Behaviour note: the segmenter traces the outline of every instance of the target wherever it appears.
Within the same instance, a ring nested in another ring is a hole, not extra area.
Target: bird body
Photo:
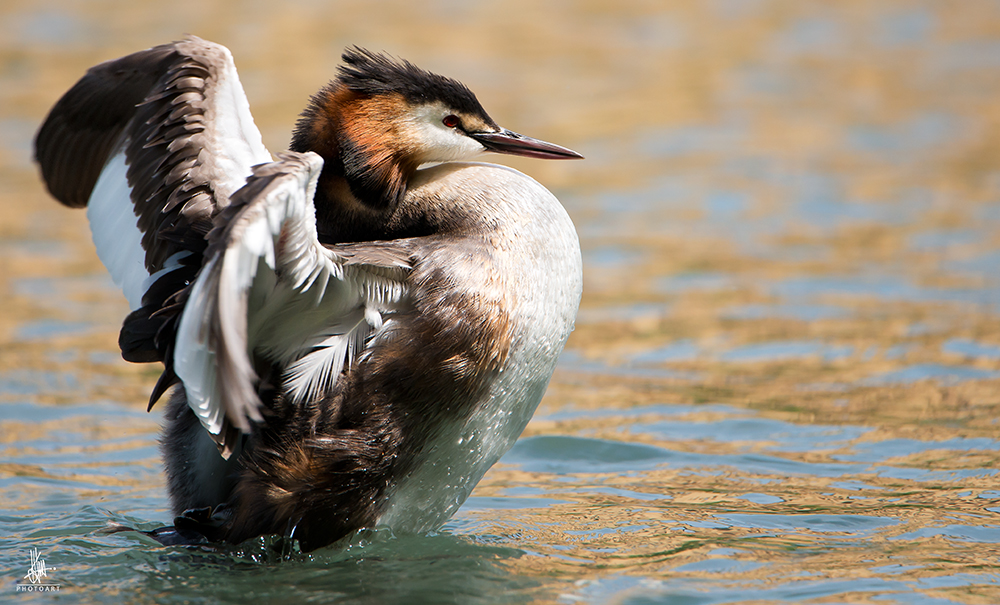
[[[331,543],[358,529],[382,526],[413,533],[436,528],[455,512],[487,470],[510,448],[536,409],[574,322],[582,285],[579,244],[571,220],[553,195],[535,181],[505,166],[458,162],[488,151],[552,158],[580,157],[572,151],[500,129],[461,83],[361,49],[348,50],[340,76],[314,97],[297,125],[290,150],[273,162],[260,140],[228,49],[193,37],[94,67],[56,104],[36,138],[36,156],[52,195],[69,206],[86,206],[99,256],[127,295],[132,311],[123,324],[120,345],[127,361],[165,363],[149,406],[170,390],[162,447],[177,531],[172,541],[242,541],[265,533],[295,537],[306,551]]]

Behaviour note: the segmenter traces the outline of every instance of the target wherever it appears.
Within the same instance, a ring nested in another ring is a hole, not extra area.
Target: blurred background
[[[38,548],[64,601],[229,602],[248,598],[359,602],[552,603],[1000,603],[1000,426],[1000,2],[993,0],[689,0],[435,1],[147,2],[4,0],[0,16],[0,601],[28,571],[30,547]],[[46,194],[31,160],[31,140],[49,108],[91,65],[191,33],[224,44],[233,52],[258,125],[272,153],[286,148],[295,118],[311,94],[333,77],[347,44],[385,51],[468,84],[498,124],[581,151],[585,162],[553,162],[495,158],[535,177],[560,197],[577,226],[584,252],[585,290],[577,325],[540,409],[515,448],[489,473],[457,516],[432,537],[373,536],[343,549],[278,563],[262,546],[225,555],[162,549],[134,533],[102,535],[107,520],[147,529],[170,522],[156,442],[161,410],[145,413],[145,401],[160,369],[122,362],[116,337],[127,306],[94,254],[84,213],[63,208]]]

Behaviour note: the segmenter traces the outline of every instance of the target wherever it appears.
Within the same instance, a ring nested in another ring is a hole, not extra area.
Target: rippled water
[[[580,2],[170,3],[13,1],[0,6],[0,419],[0,601],[48,602],[57,595],[16,593],[36,548],[62,601],[235,602],[249,599],[378,603],[997,603],[1000,599],[1000,107],[1000,10],[998,2],[744,0]],[[335,72],[340,48],[353,43],[388,51],[469,83],[498,123],[584,152],[585,163],[509,162],[555,190],[578,226],[586,258],[585,293],[577,326],[540,410],[521,439],[441,532],[427,536],[361,535],[348,547],[305,556],[254,543],[232,553],[162,548],[137,533],[105,533],[109,522],[150,529],[170,521],[156,444],[159,415],[143,409],[158,370],[121,362],[115,340],[126,306],[92,252],[83,214],[63,209],[44,194],[30,160],[30,138],[49,106],[92,64],[180,36],[189,31],[231,47],[268,147],[280,150],[305,99]]]

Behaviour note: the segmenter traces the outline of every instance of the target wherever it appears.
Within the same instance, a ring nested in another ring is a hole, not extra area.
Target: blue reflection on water
[[[8,40],[16,40],[19,46],[43,45],[47,47],[72,46],[83,44],[93,40],[95,32],[92,25],[63,11],[51,9],[36,9],[9,16],[2,30]]]
[[[721,361],[737,363],[775,361],[816,357],[820,357],[827,362],[853,355],[854,347],[847,345],[831,345],[816,341],[773,341],[762,343],[742,346],[723,353],[718,357]]]
[[[641,353],[631,358],[633,362],[642,364],[651,363],[665,363],[691,360],[696,358],[700,353],[701,349],[697,344],[690,340],[681,340],[652,351]]]
[[[832,602],[829,598],[854,596],[860,594],[875,594],[877,600],[892,603],[905,602],[883,599],[882,594],[892,599],[896,595],[904,596],[906,605],[950,605],[956,602],[950,599],[932,597],[914,592],[910,582],[871,577],[853,578],[846,580],[815,578],[788,581],[778,585],[760,580],[723,580],[713,581],[707,578],[656,580],[626,576],[614,576],[586,584],[579,592],[586,598],[595,602],[613,602],[625,605],[653,605],[662,604],[707,605],[748,602]],[[1000,580],[985,574],[963,574],[955,586],[1000,584]]]
[[[89,323],[51,319],[29,322],[25,322],[19,325],[14,334],[14,339],[22,341],[43,340],[57,336],[78,335],[85,334],[94,330],[95,326]]]
[[[992,525],[978,525],[974,526],[960,525],[948,525],[940,527],[927,527],[888,538],[892,540],[910,540],[940,536],[957,541],[983,543],[1000,543],[1000,526]]]
[[[923,8],[909,8],[883,16],[878,22],[874,38],[880,46],[892,48],[915,45],[919,45],[925,42],[934,31],[937,25],[937,20],[935,16]]]
[[[721,558],[712,558],[679,566],[673,571],[683,573],[687,572],[692,573],[723,574],[742,573],[747,572],[767,566],[767,564],[758,562],[748,561],[743,561]]]
[[[887,300],[900,300],[926,302],[951,302],[974,303],[997,305],[1000,300],[1000,291],[994,289],[982,290],[951,288],[936,288],[917,286],[904,277],[881,274],[838,276],[804,276],[773,282],[762,286],[773,295],[793,299],[801,297],[869,297]]]
[[[932,450],[977,451],[995,451],[1000,450],[1000,442],[985,438],[954,438],[949,440],[937,441],[922,441],[911,439],[889,439],[880,441],[859,443],[853,446],[854,453],[834,455],[835,459],[847,461],[868,462],[880,462],[893,458],[906,456]]]
[[[1000,378],[1000,371],[963,366],[952,366],[933,363],[929,364],[918,364],[868,377],[858,383],[865,386],[875,386],[891,384],[905,384],[928,380],[932,380],[945,385],[953,385],[964,381],[993,379]]]
[[[965,339],[951,339],[942,345],[942,351],[970,358],[1000,359],[1000,346],[985,344]]]
[[[645,156],[667,158],[703,153],[719,154],[731,149],[744,147],[747,141],[751,140],[748,131],[750,125],[738,120],[729,120],[711,124],[677,127],[644,134],[638,145]]]
[[[0,395],[5,399],[16,398],[21,401],[27,396],[36,395],[45,391],[57,390],[71,390],[79,387],[79,380],[75,375],[62,372],[46,371],[22,371],[15,372],[5,371],[0,372]],[[0,420],[5,418],[10,419],[40,420],[39,414],[60,413],[61,407],[40,407],[34,404],[8,404],[0,406]]]
[[[842,514],[836,515],[810,514],[793,515],[771,514],[728,514],[724,515],[716,515],[716,518],[733,526],[765,529],[786,530],[805,530],[817,532],[834,532],[858,535],[869,535],[876,530],[900,523],[898,519],[887,517]]]
[[[638,263],[642,259],[643,255],[641,251],[633,249],[627,249],[620,246],[603,246],[595,248],[588,248],[583,251],[583,257],[585,266],[589,267],[612,268],[625,268],[629,265],[633,265]]]
[[[808,17],[794,20],[785,30],[776,34],[771,42],[771,51],[778,56],[793,55],[829,55],[844,51],[846,39],[842,31],[843,24],[831,19],[823,17]]]
[[[967,230],[931,230],[914,234],[907,239],[911,248],[915,250],[922,250],[933,251],[961,244],[970,244],[978,242],[984,237],[984,233]]]
[[[661,278],[657,282],[658,290],[670,293],[677,293],[696,290],[717,290],[736,287],[738,283],[733,275],[724,273],[697,272],[695,273],[683,273]]]
[[[698,473],[714,473],[728,468],[742,476],[775,477],[806,476],[844,479],[828,483],[831,488],[853,491],[882,491],[886,489],[857,478],[867,476],[918,482],[943,482],[998,475],[995,469],[967,469],[937,470],[884,464],[889,460],[899,459],[929,451],[940,451],[944,458],[949,452],[1000,451],[1000,442],[986,438],[956,438],[940,441],[922,441],[913,439],[863,440],[872,429],[859,426],[800,425],[762,417],[746,417],[748,410],[739,410],[739,417],[694,421],[685,419],[683,414],[695,412],[724,414],[733,409],[728,406],[681,406],[682,414],[669,414],[670,406],[647,406],[642,408],[617,412],[623,418],[634,418],[627,429],[630,435],[648,435],[660,441],[679,443],[715,441],[743,445],[754,450],[742,453],[716,454],[677,450],[665,447],[575,436],[545,435],[520,440],[502,461],[530,472],[561,475],[624,474],[629,476],[659,468],[690,469]],[[568,410],[545,418],[553,421],[602,416],[600,412]],[[779,456],[797,452],[816,454],[829,453],[829,459],[806,462]],[[748,493],[737,497],[759,504],[774,504],[782,500],[769,495]]]
[[[750,304],[735,306],[721,312],[721,316],[730,319],[739,319],[743,320],[769,318],[787,318],[805,321],[816,321],[822,319],[844,318],[851,314],[848,310],[839,306],[827,304],[792,303],[784,304]]]
[[[728,418],[707,422],[686,422],[673,419],[654,422],[647,422],[635,425],[631,431],[653,435],[658,438],[671,440],[708,439],[726,443],[739,442],[752,443],[758,446],[763,443],[768,444],[766,449],[770,451],[800,452],[817,451],[841,448],[871,430],[863,427],[831,425],[800,425],[759,417],[745,418]]]
[[[737,497],[739,498],[757,504],[778,504],[786,501],[782,498],[767,494],[750,492]]]
[[[853,126],[848,133],[848,146],[856,151],[882,154],[896,162],[912,161],[907,155],[936,151],[939,146],[954,138],[965,136],[965,130],[959,118],[954,115],[938,112],[931,112],[911,117],[905,122],[888,126]]]
[[[785,476],[798,475],[803,476],[838,477],[858,471],[854,465],[833,463],[811,464],[774,456],[754,453],[721,455],[674,451],[654,446],[570,436],[539,436],[520,440],[502,460],[505,464],[515,464],[525,471],[560,474],[599,473],[648,471],[658,467],[671,468],[714,469],[724,468],[737,469],[742,473]]]

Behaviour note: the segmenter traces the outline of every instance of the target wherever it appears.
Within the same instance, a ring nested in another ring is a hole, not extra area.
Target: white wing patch
[[[142,245],[142,232],[138,226],[138,219],[133,210],[134,206],[130,197],[131,191],[126,177],[127,167],[124,150],[117,153],[108,161],[95,186],[87,205],[87,215],[98,256],[111,275],[113,280],[122,290],[132,311],[139,308],[145,290],[144,285],[149,276],[145,266],[145,251]]]
[[[183,162],[174,167],[174,171],[190,171],[207,181],[213,193],[213,201],[222,207],[228,204],[229,197],[246,183],[254,165],[272,161],[255,124],[231,54],[225,47],[196,40],[178,44],[184,52],[207,52],[206,65],[212,70],[201,101],[194,92],[183,94],[170,101],[163,101],[162,97],[168,90],[153,88],[144,103],[169,103],[174,112],[184,112],[188,103],[197,103],[204,114],[197,122],[205,127],[188,138],[188,131],[161,133],[150,123],[132,123],[127,126],[119,147],[103,168],[87,204],[87,214],[98,255],[124,293],[132,310],[140,308],[146,289],[154,282],[146,265],[147,252],[142,243],[143,233],[138,225],[137,212],[148,212],[149,199],[132,199],[133,191],[128,182],[129,165],[135,161],[150,161],[127,157],[126,151],[137,138],[148,143],[152,136],[166,137],[163,156],[152,161],[169,165],[170,155],[184,145],[198,145],[197,162]],[[160,267],[153,267],[158,278],[169,268],[177,269],[180,258],[174,255]],[[181,182],[174,193],[182,197],[189,183]],[[162,244],[154,239],[146,245],[158,246]],[[140,173],[150,172],[139,165]]]
[[[202,424],[212,435],[219,435],[223,429],[224,412],[221,406],[211,407],[216,389],[215,352],[208,348],[208,325],[209,315],[205,313],[183,312],[175,340],[174,361],[175,372],[183,383],[188,403]],[[203,309],[208,306],[209,291],[205,286],[206,280],[196,281],[184,309]],[[202,270],[202,275],[214,272],[217,259],[212,259]]]
[[[213,240],[207,262],[193,287],[178,328],[173,369],[186,387],[188,402],[208,431],[222,444],[225,419],[244,432],[249,432],[249,420],[262,420],[251,357],[262,357],[286,369],[282,378],[286,392],[295,401],[302,402],[321,395],[330,388],[384,322],[382,316],[402,300],[405,287],[385,271],[370,271],[365,264],[352,264],[317,241],[313,196],[323,161],[316,153],[289,154],[278,162],[258,167],[250,184],[233,196],[233,203],[241,205],[219,240]],[[265,187],[254,187],[265,179]]]
[[[264,145],[261,134],[254,122],[247,97],[241,83],[230,51],[224,47],[218,46],[225,56],[225,68],[215,72],[216,84],[212,106],[207,108],[206,123],[211,124],[214,134],[209,144],[211,153],[203,154],[201,160],[206,167],[219,177],[213,187],[226,200],[245,183],[252,166],[272,161],[272,157]]]
[[[377,327],[369,323],[365,313],[356,312],[339,325],[331,327],[329,331],[317,335],[304,349],[308,351],[287,367],[284,374],[285,384],[289,394],[294,401],[303,402],[315,397],[332,388],[342,370],[349,368],[350,362],[364,347],[374,328],[381,327],[381,321]]]

